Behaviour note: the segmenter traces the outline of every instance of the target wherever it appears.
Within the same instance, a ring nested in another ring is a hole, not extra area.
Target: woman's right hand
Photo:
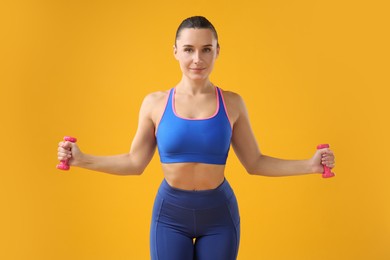
[[[81,158],[83,154],[80,150],[77,144],[72,142],[66,141],[60,141],[58,145],[58,160],[68,160],[68,165],[71,165],[76,166],[80,164]]]

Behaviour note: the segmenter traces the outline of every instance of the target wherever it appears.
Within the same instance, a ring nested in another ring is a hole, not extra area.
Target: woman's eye
[[[192,52],[192,49],[190,48],[186,48],[185,47],[184,52],[188,52],[188,53]]]
[[[206,53],[211,52],[211,48],[205,48],[203,51]]]

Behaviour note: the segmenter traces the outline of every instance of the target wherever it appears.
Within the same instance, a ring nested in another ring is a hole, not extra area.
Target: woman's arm
[[[312,158],[304,160],[286,160],[268,156],[261,153],[250,125],[248,113],[242,98],[236,94],[230,94],[230,106],[236,111],[236,115],[233,127],[232,146],[236,154],[240,161],[246,169],[248,173],[258,175],[277,177],[282,176],[290,176],[306,174],[319,173],[323,173],[323,168],[322,164],[324,164],[331,168],[334,167],[334,157],[333,152],[329,149],[325,149],[317,150]]]
[[[140,108],[138,127],[136,134],[134,138],[129,153],[109,156],[96,156],[82,153],[76,143],[66,142],[60,142],[58,150],[58,160],[70,159],[68,164],[91,170],[113,174],[120,175],[138,175],[142,173],[152,158],[156,148],[156,142],[154,132],[155,127],[152,118],[153,108],[154,110],[157,100],[154,94],[146,96]]]

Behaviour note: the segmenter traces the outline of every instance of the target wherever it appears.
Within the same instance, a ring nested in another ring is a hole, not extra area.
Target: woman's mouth
[[[190,70],[197,72],[202,71],[206,68],[190,68]]]

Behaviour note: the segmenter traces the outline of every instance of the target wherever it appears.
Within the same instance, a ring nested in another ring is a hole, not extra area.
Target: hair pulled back
[[[194,16],[187,18],[181,22],[176,32],[175,42],[175,46],[176,46],[176,42],[180,36],[182,30],[185,29],[210,29],[212,32],[217,41],[217,47],[219,47],[218,39],[218,35],[216,30],[215,28],[209,20],[202,16]]]

